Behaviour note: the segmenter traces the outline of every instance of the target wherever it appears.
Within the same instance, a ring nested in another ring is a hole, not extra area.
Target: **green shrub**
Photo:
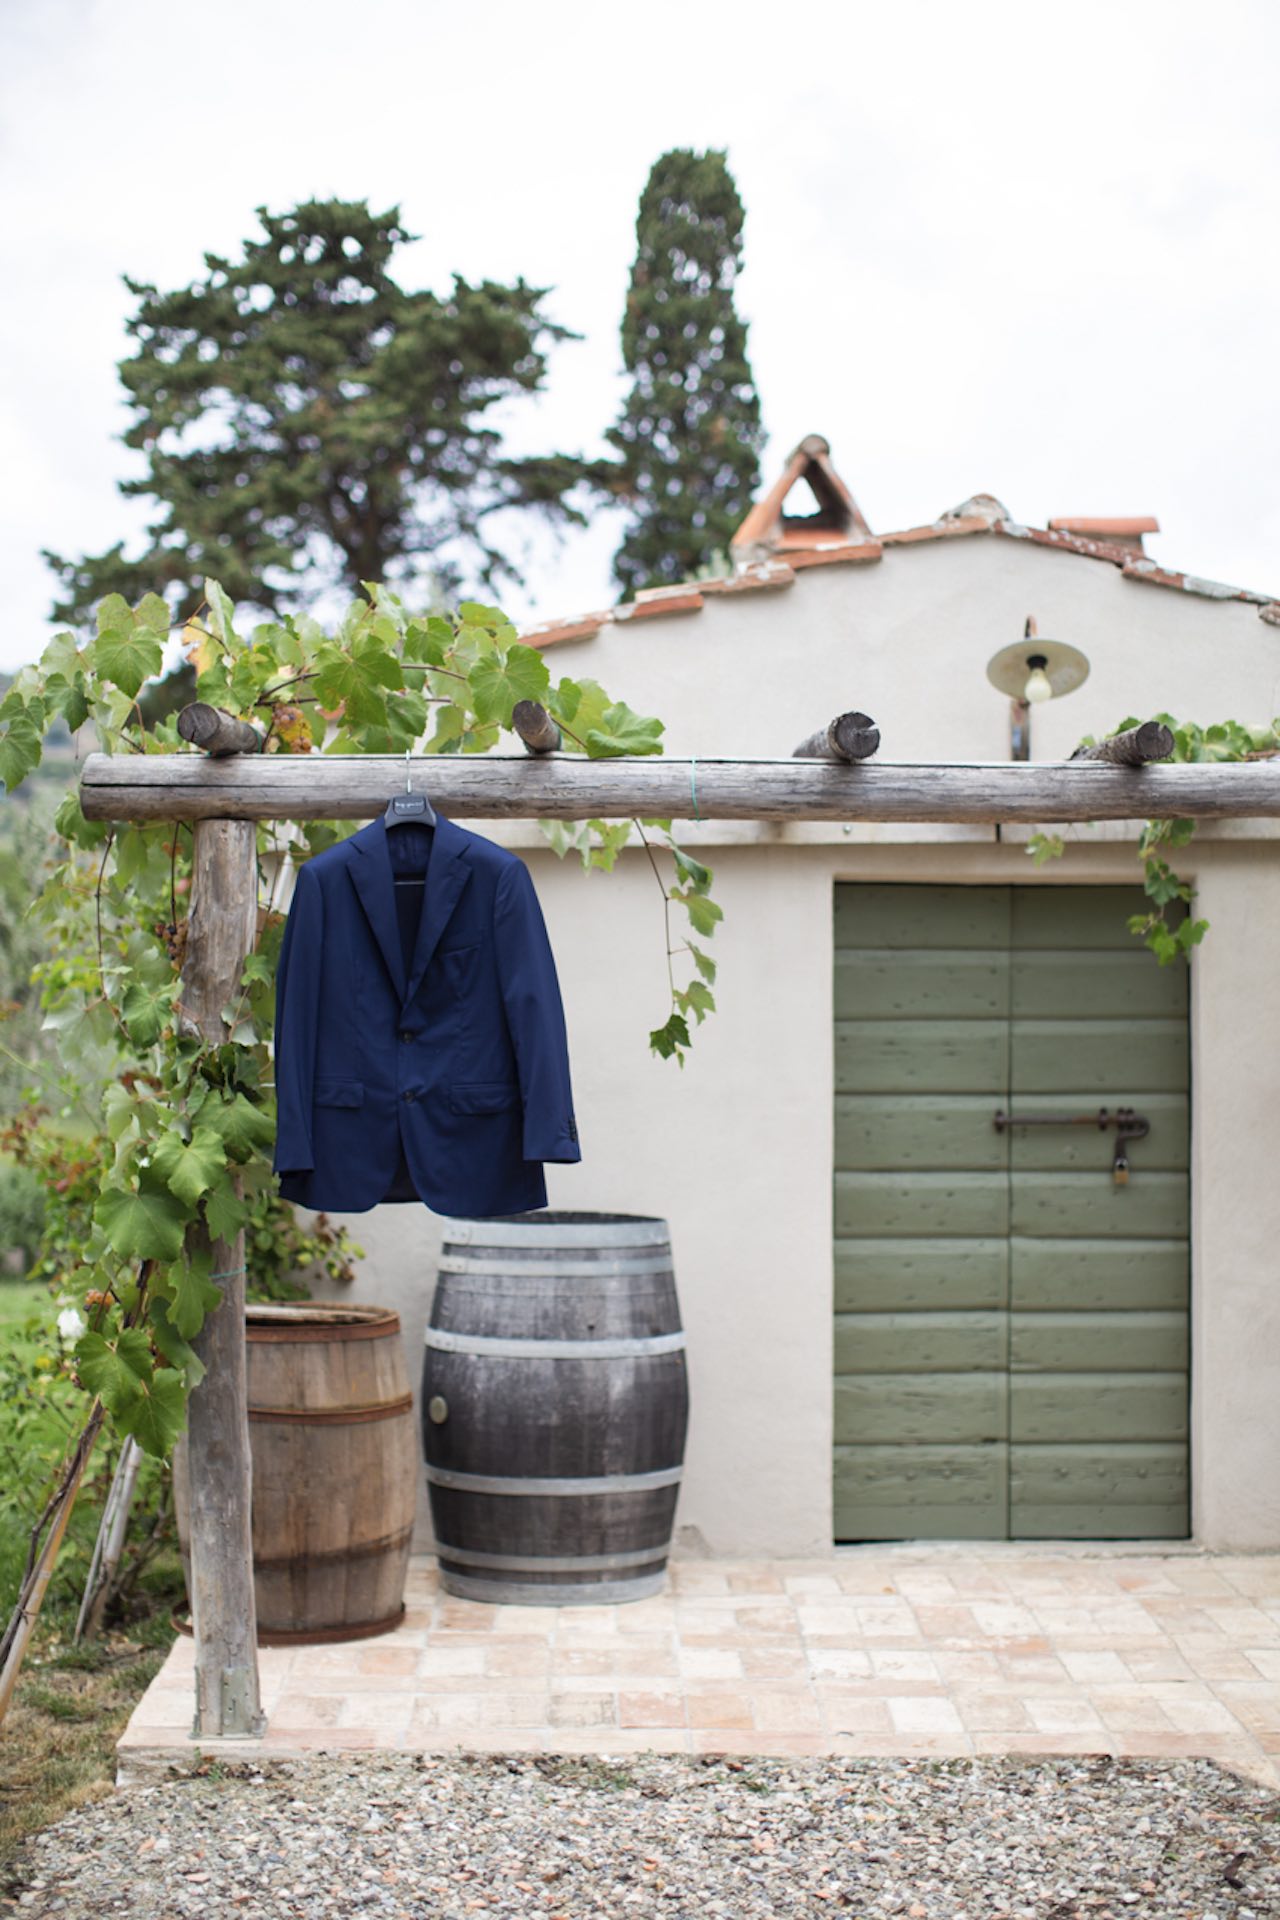
[[[0,1262],[9,1251],[20,1250],[23,1256],[21,1272],[25,1273],[33,1263],[43,1234],[45,1218],[44,1191],[34,1171],[25,1166],[0,1164]]]

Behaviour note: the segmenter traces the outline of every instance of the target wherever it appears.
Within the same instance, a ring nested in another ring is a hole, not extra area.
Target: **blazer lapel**
[[[467,834],[438,812],[428,865],[424,899],[410,975],[403,997],[404,1005],[412,1002],[442,935],[470,876],[470,870],[466,855]]]
[[[402,1003],[406,997],[401,946],[394,897],[394,881],[386,839],[386,822],[380,817],[351,837],[350,845],[354,854],[361,856],[350,861],[349,871],[396,991]]]

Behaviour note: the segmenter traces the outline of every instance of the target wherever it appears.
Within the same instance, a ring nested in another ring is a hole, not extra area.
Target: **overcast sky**
[[[805,432],[822,432],[873,529],[919,524],[982,489],[1032,524],[1058,514],[1156,513],[1163,531],[1147,547],[1168,566],[1280,594],[1280,116],[1276,108],[1280,12],[1273,0],[1089,0],[1068,8],[989,0],[981,7],[908,0],[711,5],[695,0],[608,3],[279,0],[0,0],[0,175],[7,267],[0,313],[0,543],[4,588],[0,667],[21,664],[43,646],[53,585],[38,550],[99,551],[121,538],[136,552],[146,511],[114,490],[138,465],[117,439],[127,423],[114,364],[127,351],[124,274],[176,288],[258,229],[252,209],[331,195],[399,206],[418,242],[397,257],[401,284],[447,290],[451,272],[547,284],[553,316],[585,336],[556,350],[546,396],[511,419],[517,445],[599,451],[622,394],[617,330],[634,246],[635,205],[651,163],[668,146],[725,147],[747,210],[746,266],[738,287],[767,428],[766,481]],[[609,604],[614,527],[534,546],[527,591],[505,596],[516,616],[563,614]]]

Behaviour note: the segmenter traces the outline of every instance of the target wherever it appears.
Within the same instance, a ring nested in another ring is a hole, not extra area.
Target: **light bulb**
[[[1053,689],[1043,666],[1036,665],[1032,670],[1023,689],[1023,697],[1027,702],[1038,703],[1051,699],[1053,695]]]

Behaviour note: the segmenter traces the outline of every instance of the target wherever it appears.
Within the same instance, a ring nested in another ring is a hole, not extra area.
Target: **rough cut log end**
[[[178,717],[178,732],[183,739],[217,757],[235,754],[261,752],[264,739],[259,730],[229,713],[204,702],[193,702],[183,708]]]
[[[1139,766],[1167,759],[1173,754],[1175,742],[1171,729],[1163,723],[1148,720],[1137,727],[1109,737],[1091,747],[1078,747],[1069,758],[1083,760],[1097,760],[1116,765]]]
[[[529,751],[538,754],[556,751],[561,747],[561,729],[540,703],[530,700],[521,700],[514,705],[511,723]]]
[[[810,736],[793,750],[792,758],[812,758],[834,760],[850,763],[868,758],[876,752],[880,742],[879,730],[869,716],[856,710],[839,714],[823,729]]]

